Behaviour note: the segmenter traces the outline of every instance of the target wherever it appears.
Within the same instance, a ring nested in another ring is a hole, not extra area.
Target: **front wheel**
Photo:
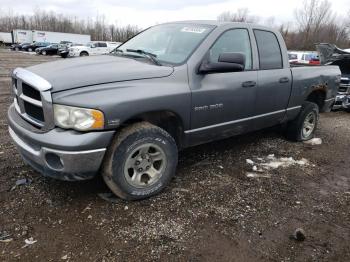
[[[162,191],[168,184],[175,173],[178,159],[178,152],[176,144],[172,136],[162,129],[147,122],[140,122],[125,128],[115,138],[108,149],[105,157],[102,172],[104,180],[113,193],[125,200],[134,200],[143,199],[154,195]]]
[[[288,123],[287,130],[287,137],[292,140],[297,141],[306,141],[312,139],[316,130],[319,118],[319,110],[318,105],[312,102],[306,101],[302,106],[301,110],[298,116],[292,121]]]

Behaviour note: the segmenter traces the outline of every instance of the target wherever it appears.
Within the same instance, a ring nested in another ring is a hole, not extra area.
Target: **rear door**
[[[283,60],[282,49],[277,36],[273,32],[269,31],[254,29],[254,34],[258,50],[259,65],[258,78],[258,86],[256,96],[255,117],[256,115],[256,128],[259,129],[261,128],[275,125],[283,121],[291,92],[292,78],[288,62]],[[281,37],[279,41],[283,41]]]

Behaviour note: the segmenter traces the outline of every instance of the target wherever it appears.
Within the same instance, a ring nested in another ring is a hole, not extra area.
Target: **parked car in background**
[[[32,43],[26,43],[22,45],[21,51],[27,51],[27,48],[32,45],[34,44]]]
[[[60,41],[59,43],[60,47],[62,45],[69,45],[74,43],[70,41]]]
[[[296,53],[288,53],[289,63],[297,63],[298,61],[298,54]]]
[[[37,51],[38,54],[47,55],[57,55],[59,45],[57,44],[52,44],[45,47],[42,47],[37,49],[38,53]]]
[[[311,58],[311,60],[309,62],[310,65],[320,65],[320,60],[318,56],[317,57]]]
[[[341,49],[336,46],[332,44],[326,43],[321,43],[317,45],[317,49],[319,50],[321,63],[328,65],[336,65],[340,68],[342,75],[338,92],[338,94],[336,97],[333,109],[344,109],[350,112],[350,49]]]
[[[75,43],[68,43],[66,44],[60,44],[58,48],[57,54],[63,58],[67,58],[69,53],[69,48],[72,47],[79,46],[83,46],[83,44]]]
[[[82,46],[73,46],[69,48],[69,57],[83,56],[100,55],[109,53],[114,49],[118,47],[121,43],[119,42],[109,42],[97,41],[95,42],[90,42],[86,45]]]
[[[38,48],[43,47],[45,47],[51,44],[52,43],[46,42],[37,42],[27,45],[23,46],[22,49],[23,51],[27,51],[30,52],[34,51]]]
[[[288,52],[289,62],[292,64],[319,64],[319,62],[318,53],[314,51],[290,51]]]
[[[23,46],[27,46],[31,44],[29,43],[21,43],[19,44],[15,44],[11,45],[10,49],[15,51],[19,51],[23,49],[22,48]]]
[[[121,198],[129,200],[143,199],[161,192],[170,182],[175,173],[178,160],[178,151],[185,148],[285,123],[288,138],[295,141],[304,141],[313,138],[319,118],[319,112],[329,111],[336,95],[340,79],[339,66],[290,66],[286,47],[280,31],[253,24],[210,21],[183,21],[153,26],[142,32],[119,47],[112,54],[95,57],[78,58],[73,61],[57,61],[14,70],[12,77],[14,100],[8,111],[9,133],[26,163],[45,175],[68,181],[90,179],[100,173],[111,190]]]

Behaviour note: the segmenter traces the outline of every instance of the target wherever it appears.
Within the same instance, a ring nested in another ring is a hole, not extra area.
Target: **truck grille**
[[[50,129],[54,126],[53,121],[53,110],[50,90],[51,86],[47,81],[25,69],[18,68],[14,71],[12,81],[14,94],[15,94],[14,102],[16,110],[23,119],[40,129],[46,130]]]
[[[341,80],[339,88],[339,92],[344,93],[350,93],[350,79],[348,78],[342,77]]]

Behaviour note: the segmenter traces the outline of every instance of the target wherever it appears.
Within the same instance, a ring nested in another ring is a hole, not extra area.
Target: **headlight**
[[[98,110],[74,107],[62,105],[57,105],[57,103],[54,107],[54,114],[55,124],[60,127],[67,129],[74,129],[80,131],[96,130],[104,128],[104,116],[102,112]]]

